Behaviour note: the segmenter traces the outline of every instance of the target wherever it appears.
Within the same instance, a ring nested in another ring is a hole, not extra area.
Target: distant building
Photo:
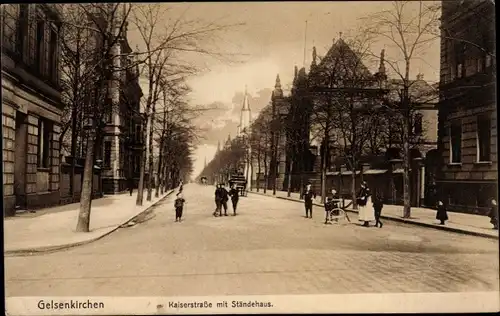
[[[61,16],[60,5],[36,4],[4,4],[2,8],[2,100],[3,172],[3,206],[6,215],[14,215],[16,209],[29,209],[45,207],[59,204],[59,145],[60,123],[62,112],[59,61]]]
[[[437,182],[438,195],[451,210],[474,213],[485,214],[491,199],[496,197],[498,188],[496,97],[495,91],[496,75],[495,52],[495,2],[487,0],[477,0],[475,1],[442,1],[441,38],[440,98],[439,107],[438,145],[441,161]]]

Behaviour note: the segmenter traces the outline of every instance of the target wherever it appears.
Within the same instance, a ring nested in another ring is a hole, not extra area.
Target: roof
[[[345,65],[344,70],[348,72],[347,75],[339,73],[340,78],[338,79],[347,80],[352,76],[361,77],[370,77],[373,75],[363,63],[359,54],[354,51],[344,40],[340,38],[333,44],[326,54],[321,60],[320,63],[311,70],[311,74],[321,77],[321,73],[335,68],[338,64],[337,63],[341,62]]]

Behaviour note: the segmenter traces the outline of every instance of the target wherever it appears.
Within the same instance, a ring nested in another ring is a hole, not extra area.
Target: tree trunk
[[[146,153],[145,148],[142,149],[140,163],[140,173],[139,177],[138,190],[136,200],[136,205],[138,206],[142,206],[143,204],[144,183],[145,171],[145,167]],[[144,132],[143,134],[143,146],[144,147]]]
[[[153,160],[153,145],[154,141],[153,138],[154,126],[155,110],[155,106],[154,102],[152,106],[151,117],[149,127],[149,142],[148,146],[149,152],[149,159],[148,164],[149,162],[148,170],[149,176],[147,188],[147,201],[151,201],[152,199],[152,187],[155,179],[154,175]]]
[[[292,184],[293,160],[294,160],[292,157],[290,164],[289,175],[288,180],[287,197],[289,197],[291,196]]]
[[[257,158],[258,170],[257,177],[257,181],[256,188],[257,192],[259,192],[260,186],[260,179],[261,181],[260,176],[262,171],[261,164],[260,153]]]
[[[265,184],[263,189],[265,194],[269,185],[268,180],[268,170],[267,157],[267,153],[265,153],[264,156],[264,180]]]
[[[73,201],[75,191],[74,184],[75,173],[76,163],[76,153],[77,149],[76,147],[77,139],[76,141],[77,135],[77,123],[78,123],[76,115],[77,115],[76,107],[77,106],[73,105],[72,114],[72,121],[71,142],[71,154],[72,158],[70,174],[70,183],[69,190],[70,188],[71,201]]]
[[[404,201],[403,218],[411,218],[411,212],[410,189],[410,157],[409,142],[408,138],[409,134],[409,123],[408,125],[409,117],[405,116],[404,120],[403,135],[404,139],[403,148],[403,188],[404,196],[403,194]]]
[[[403,218],[410,218],[411,216],[410,186],[410,150],[409,146],[410,118],[410,106],[409,85],[410,61],[407,57],[406,59],[405,76],[404,85],[402,93],[403,108],[404,112],[403,123],[403,185],[404,199]]]
[[[353,203],[353,209],[357,209],[356,196],[356,169],[353,167],[351,178],[351,196]],[[352,165],[355,166],[355,164]]]
[[[93,130],[88,136],[87,141],[87,146],[85,163],[83,175],[83,180],[80,201],[80,206],[77,225],[76,230],[78,232],[89,232],[90,222],[92,191],[93,175],[95,138],[94,140]]]
[[[158,166],[157,170],[158,182],[155,188],[155,197],[159,197],[160,189],[162,181],[162,172],[161,174],[162,168],[162,157],[161,142],[160,144],[160,151],[158,159]],[[162,193],[163,195],[163,192]]]
[[[321,203],[325,203],[326,189],[326,177],[327,163],[328,147],[327,145],[329,141],[328,136],[325,136],[324,144],[323,149],[321,172]]]

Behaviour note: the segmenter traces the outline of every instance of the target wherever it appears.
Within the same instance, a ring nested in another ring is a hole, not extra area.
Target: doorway
[[[27,208],[26,187],[26,169],[27,151],[26,153],[27,145],[27,136],[28,132],[27,115],[18,111],[16,112],[15,133],[15,145],[14,184],[15,205],[17,210],[24,210]]]

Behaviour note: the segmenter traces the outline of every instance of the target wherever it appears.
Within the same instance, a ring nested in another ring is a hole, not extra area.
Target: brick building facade
[[[443,1],[441,26],[442,30],[441,43],[440,92],[438,138],[438,146],[441,162],[437,184],[439,197],[447,204],[451,210],[483,214],[487,211],[490,200],[497,195],[498,170],[497,165],[497,129],[495,88],[496,76],[495,53],[495,2],[485,0],[475,1]]]
[[[59,204],[59,146],[60,120],[62,109],[60,88],[59,49],[60,10],[59,5],[31,4],[10,4],[2,6],[2,125],[3,149],[3,204],[6,215],[13,215],[17,209],[32,209]]]

